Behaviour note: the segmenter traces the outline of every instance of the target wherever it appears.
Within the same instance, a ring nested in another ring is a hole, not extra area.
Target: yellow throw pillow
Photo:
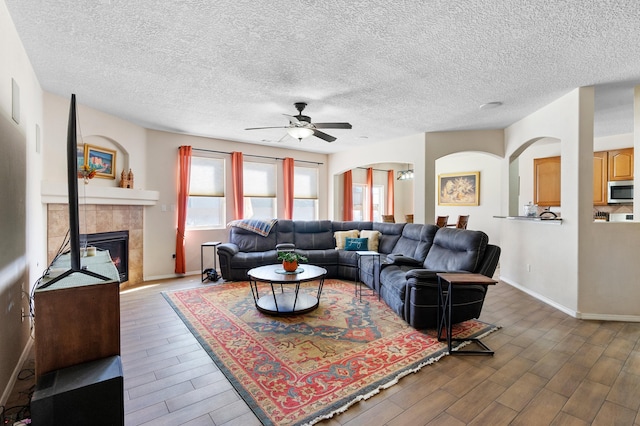
[[[380,232],[379,231],[369,230],[364,230],[360,231],[360,237],[363,238],[368,238],[368,250],[373,251],[378,251],[379,243]]]
[[[334,233],[334,237],[336,242],[336,249],[344,249],[345,247],[346,242],[346,238],[356,238],[360,235],[358,230],[350,230],[348,231],[337,231]]]

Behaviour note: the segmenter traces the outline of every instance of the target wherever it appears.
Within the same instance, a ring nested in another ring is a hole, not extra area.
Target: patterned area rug
[[[356,402],[366,399],[396,383],[400,378],[436,361],[447,354],[446,343],[438,342],[433,330],[417,331],[406,324],[382,301],[373,296],[355,298],[353,282],[327,279],[325,283],[318,309],[308,314],[289,317],[275,317],[262,314],[255,308],[248,282],[218,284],[163,294],[264,425],[293,425],[312,424],[342,412]],[[496,330],[496,326],[472,320],[454,326],[453,335],[457,337],[479,337]],[[312,291],[313,287],[303,286],[302,291]]]

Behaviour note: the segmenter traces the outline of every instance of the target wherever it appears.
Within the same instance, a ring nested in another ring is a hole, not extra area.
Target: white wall
[[[559,140],[552,138],[543,138],[529,146],[526,150],[522,152],[518,158],[519,166],[519,188],[518,215],[523,215],[523,210],[522,206],[530,202],[534,203],[534,178],[533,165],[534,159],[560,156],[561,152],[561,144]],[[561,208],[552,207],[552,210],[556,212],[561,211]]]
[[[21,308],[28,312],[28,297],[22,297],[24,292],[29,295],[36,280],[44,270],[46,259],[46,248],[44,210],[39,198],[42,165],[43,161],[42,146],[45,142],[43,120],[42,90],[3,1],[0,1],[0,83],[0,118],[16,128],[24,135],[26,143],[26,181],[2,182],[2,186],[9,185],[24,185],[23,194],[26,205],[26,229],[24,229],[26,252],[17,257],[10,265],[0,265],[0,299],[3,305],[0,310],[0,383],[0,405],[4,404],[23,362],[27,355],[31,342],[29,335],[30,320],[21,321]],[[12,78],[18,83],[20,94],[20,117],[19,124],[12,121]],[[0,202],[5,201],[6,191],[0,187]],[[5,235],[0,235],[5,246],[19,242],[6,241]],[[37,142],[37,128],[40,129],[41,140]],[[11,159],[11,154],[5,151],[3,156]]]
[[[583,317],[587,318],[640,321],[640,287],[637,280],[640,275],[640,264],[637,257],[640,252],[640,224],[637,220],[631,223],[595,223],[586,221],[580,231],[580,263],[579,280],[580,286],[579,309]],[[640,152],[640,89],[636,86],[634,98],[634,129],[633,144],[635,152]],[[635,161],[635,180],[637,183],[640,172],[639,161]],[[640,213],[640,203],[634,202],[634,218]],[[628,136],[621,136],[617,141],[628,141]],[[611,146],[617,148],[622,146]]]
[[[502,178],[501,173],[501,167],[502,159],[492,155],[473,152],[465,152],[457,154],[453,154],[440,158],[436,162],[436,175],[447,173],[480,171],[480,198],[478,206],[437,206],[435,216],[444,215],[449,215],[449,223],[455,223],[459,215],[469,215],[468,229],[481,230],[489,236],[490,243],[500,245],[500,220],[492,217],[499,214],[501,198],[500,183]],[[437,191],[435,195],[437,201]]]
[[[327,155],[280,148],[227,141],[148,130],[147,159],[146,180],[152,184],[154,190],[160,191],[160,198],[156,205],[145,209],[144,274],[145,279],[155,279],[175,276],[173,256],[175,249],[177,217],[176,205],[177,201],[178,146],[189,145],[194,148],[226,152],[238,151],[243,152],[246,161],[252,160],[250,155],[254,155],[280,158],[291,157],[297,160],[324,163],[319,166],[319,219],[327,219],[328,197],[326,188],[327,176]],[[186,270],[190,273],[200,273],[200,244],[209,241],[228,241],[228,228],[222,229],[190,231],[186,231]],[[233,195],[227,183],[226,205],[227,211],[227,222],[233,220]],[[230,162],[226,162],[226,181],[231,182],[231,169]],[[205,262],[212,262],[212,249],[205,249]],[[284,205],[281,199],[278,208],[278,217],[283,217]],[[278,176],[282,176],[282,161],[275,161],[278,167]],[[278,193],[283,193],[282,179],[278,179],[279,185],[277,189]],[[221,154],[228,159],[229,155]]]
[[[424,139],[424,134],[417,134],[375,144],[365,148],[359,148],[329,155],[329,162],[327,186],[328,186],[330,205],[329,204],[330,219],[340,220],[342,216],[342,195],[341,174],[348,170],[380,163],[399,163],[405,165],[409,163],[413,164],[415,175],[413,182],[413,195],[409,198],[413,199],[414,219],[415,223],[424,223],[424,159],[425,146]],[[397,210],[396,215],[398,222],[400,217],[401,210]],[[405,186],[397,185],[403,191]]]
[[[561,200],[563,221],[561,225],[538,222],[503,220],[501,232],[502,238],[501,276],[506,280],[551,301],[569,312],[578,312],[579,242],[579,220],[587,216],[592,218],[593,92],[592,87],[575,90],[505,129],[506,158],[510,158],[531,141],[543,137],[552,137],[561,140],[562,166]],[[503,212],[508,213],[507,197],[503,201]],[[508,161],[503,166],[503,173],[508,177]],[[591,173],[580,173],[590,168]],[[505,178],[503,186],[509,184]]]
[[[145,171],[147,167],[146,148],[146,129],[124,120],[83,105],[81,96],[76,96],[78,121],[78,144],[85,143],[116,150],[116,163],[114,167],[116,172],[116,179],[108,179],[96,178],[91,180],[90,186],[117,187],[121,170],[131,168],[135,176],[135,189],[155,189],[147,187]],[[44,96],[45,118],[46,131],[48,140],[43,153],[51,166],[45,167],[43,181],[67,184],[66,151],[66,142],[69,108],[71,93],[66,97],[62,97],[46,92]]]

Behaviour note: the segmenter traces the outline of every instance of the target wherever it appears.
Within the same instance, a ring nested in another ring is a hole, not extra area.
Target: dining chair
[[[440,227],[438,228],[446,227],[447,225],[449,215],[445,216],[437,216],[436,221],[436,226]]]
[[[468,219],[469,219],[469,215],[459,215],[458,218],[456,225],[456,228],[461,229],[467,229]]]
[[[382,215],[383,222],[390,223],[395,223],[395,219],[394,215]]]

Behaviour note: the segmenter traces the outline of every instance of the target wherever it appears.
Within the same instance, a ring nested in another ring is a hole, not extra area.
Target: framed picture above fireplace
[[[85,144],[85,152],[84,150],[85,163],[90,166],[96,169],[96,177],[111,179],[115,179],[116,159],[116,151],[109,149],[100,147],[93,145]]]

